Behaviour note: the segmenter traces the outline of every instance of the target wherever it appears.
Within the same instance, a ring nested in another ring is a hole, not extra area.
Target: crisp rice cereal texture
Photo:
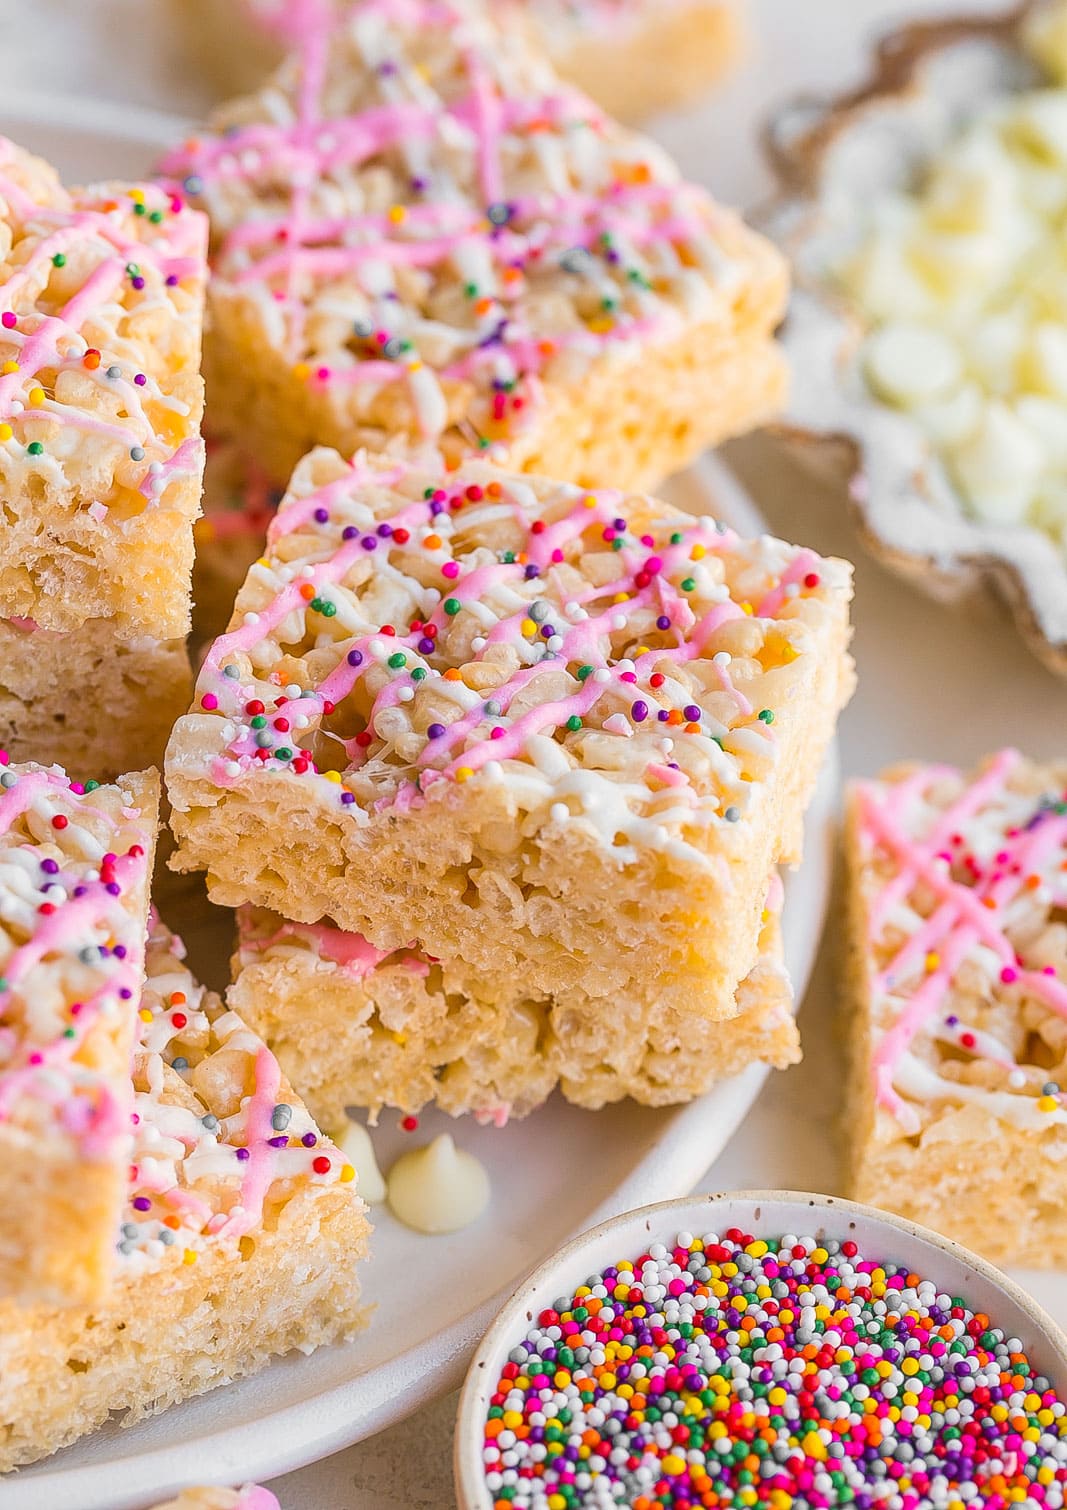
[[[206,262],[206,222],[199,214],[156,186],[105,185],[67,191],[49,166],[0,137],[0,483],[5,505],[0,527],[0,617],[27,619],[46,629],[68,631],[96,618],[112,620],[120,637],[181,638],[189,628],[193,521],[199,511],[202,473],[200,346]]]
[[[111,1296],[100,1304],[61,1309],[0,1303],[0,1471],[33,1461],[77,1440],[122,1410],[125,1424],[253,1372],[294,1347],[304,1351],[354,1334],[365,1323],[357,1275],[370,1229],[348,1165],[318,1132],[266,1046],[212,995],[198,986],[183,963],[181,945],[157,922],[150,940],[134,1079],[137,1131],[125,1214],[111,1229],[117,1272]],[[284,1119],[289,1146],[268,1145]],[[255,1150],[243,1163],[241,1148]]]
[[[486,1122],[526,1116],[558,1087],[571,1103],[594,1109],[626,1097],[654,1106],[683,1102],[703,1093],[718,1081],[758,1061],[782,1068],[799,1060],[799,1041],[792,1013],[792,992],[783,966],[778,912],[766,911],[757,965],[738,989],[737,1016],[724,1024],[694,1018],[646,1004],[617,1001],[597,1012],[579,1012],[515,992],[502,1002],[484,1000],[473,977],[407,949],[382,957],[371,946],[326,925],[295,925],[257,908],[239,912],[239,939],[228,1000],[272,1045],[286,1072],[324,1127],[343,1128],[346,1106],[366,1108],[374,1121],[384,1106],[414,1115],[431,1102],[454,1117],[469,1112]]]
[[[252,901],[303,923],[325,917],[389,950],[413,943],[477,973],[490,1000],[506,1000],[520,979],[529,991],[570,1005],[620,996],[715,1018],[733,1015],[736,985],[754,967],[767,873],[798,858],[803,814],[852,676],[847,647],[850,568],[766,537],[750,543],[655,500],[507,475],[482,462],[452,473],[363,456],[350,463],[321,450],[302,463],[272,528],[266,556],[249,573],[230,626],[206,656],[193,711],[176,726],[166,760],[179,869],[207,869],[210,895],[227,906]]]
[[[943,1232],[996,1262],[1045,1267],[1067,1263],[1067,1241],[1062,1216],[1067,1203],[1067,1116],[1062,1089],[1067,1086],[1067,801],[1067,764],[1036,765],[1007,750],[968,775],[947,767],[907,765],[853,786],[848,802],[847,843],[849,886],[846,1006],[852,1059],[846,1120],[851,1166],[849,1193]]]
[[[762,423],[781,406],[786,370],[771,336],[784,310],[788,274],[779,253],[691,183],[651,141],[626,131],[555,74],[547,60],[470,0],[370,0],[317,29],[257,94],[235,102],[162,163],[167,179],[210,212],[213,250],[205,365],[215,430],[241,444],[280,482],[312,444],[330,444],[346,454],[400,436],[444,446],[453,456],[493,448],[523,470],[630,487],[651,486],[714,442]]]
[[[0,773],[0,1195],[0,1296],[57,1305],[97,1301],[109,1292],[114,1241],[129,1163],[130,1064],[159,808],[159,780],[155,771],[131,776],[84,794],[57,768],[6,765]]]
[[[0,620],[0,744],[17,760],[54,761],[81,778],[111,779],[142,764],[161,765],[170,730],[188,703],[193,681],[184,640],[160,641],[147,636],[130,640],[117,636],[113,620],[91,620],[68,632],[29,629],[21,624]]]

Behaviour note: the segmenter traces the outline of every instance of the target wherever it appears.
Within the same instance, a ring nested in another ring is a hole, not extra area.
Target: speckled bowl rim
[[[454,1441],[454,1471],[458,1510],[492,1510],[493,1499],[484,1482],[482,1430],[498,1368],[505,1362],[507,1350],[521,1340],[537,1311],[622,1255],[638,1252],[650,1240],[665,1241],[681,1229],[704,1233],[736,1225],[755,1233],[846,1237],[859,1226],[883,1235],[897,1245],[888,1251],[951,1292],[963,1294],[1010,1335],[1018,1335],[1040,1370],[1058,1381],[1061,1393],[1067,1390],[1067,1336],[1035,1300],[988,1261],[926,1227],[872,1206],[826,1195],[785,1190],[744,1190],[711,1193],[653,1204],[615,1217],[582,1234],[536,1268],[502,1309],[475,1352],[461,1391]],[[868,1237],[860,1247],[872,1248]]]
[[[991,594],[1006,604],[1027,647],[1054,673],[1067,677],[1067,627],[1057,606],[1067,595],[1067,567],[1042,531],[1027,526],[1002,531],[960,513],[950,516],[936,503],[929,484],[914,476],[909,461],[895,459],[895,434],[884,431],[884,418],[901,423],[898,413],[872,395],[850,395],[836,374],[847,369],[846,354],[860,327],[849,303],[819,277],[801,270],[781,335],[787,352],[800,359],[800,383],[809,367],[804,393],[828,385],[835,398],[821,423],[804,405],[772,429],[794,454],[819,465],[843,457],[850,478],[849,503],[858,534],[872,554],[931,596],[947,602]],[[1044,0],[1018,0],[999,13],[952,16],[905,23],[887,32],[875,46],[867,79],[858,88],[836,95],[789,98],[770,114],[763,131],[763,150],[778,182],[778,193],[755,215],[758,225],[794,257],[817,226],[816,204],[829,152],[841,137],[866,121],[870,111],[914,98],[923,88],[923,68],[940,53],[972,41],[1009,48],[1023,20]],[[898,525],[906,517],[909,536]]]

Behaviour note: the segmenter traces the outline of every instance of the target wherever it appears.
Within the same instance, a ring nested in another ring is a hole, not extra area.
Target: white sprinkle
[[[570,815],[569,809],[565,803],[561,802],[553,803],[550,809],[550,817],[554,822],[561,823],[567,820]]]

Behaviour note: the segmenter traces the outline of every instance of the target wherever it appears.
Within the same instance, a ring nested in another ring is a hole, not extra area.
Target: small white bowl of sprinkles
[[[867,1206],[820,1195],[758,1191],[698,1196],[629,1212],[584,1234],[540,1267],[504,1308],[475,1355],[461,1397],[455,1443],[456,1488],[460,1510],[702,1510],[713,1507],[979,1510],[1057,1510],[1067,1504],[1067,1338],[1032,1299],[990,1264],[927,1229]]]

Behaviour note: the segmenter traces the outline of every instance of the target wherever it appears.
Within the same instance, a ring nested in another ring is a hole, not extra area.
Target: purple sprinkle
[[[434,652],[435,646],[435,641],[427,637],[422,637],[418,643],[418,649],[421,654],[427,656]]]
[[[116,944],[112,950],[113,955],[119,959],[125,959],[127,954],[127,950],[125,946],[121,944]],[[119,894],[119,888],[117,883],[111,883],[107,888],[110,893],[114,895]]]
[[[59,868],[58,863],[54,860],[49,858],[41,861],[41,868],[46,874],[53,875],[58,873]]]
[[[147,381],[146,375],[142,374],[136,374],[134,378],[134,383],[138,386],[145,386]]]
[[[427,737],[430,739],[437,739],[445,735],[446,731],[445,726],[439,723],[431,723],[427,730]]]
[[[702,716],[702,711],[699,706],[691,704],[684,707],[684,715],[687,720],[691,722],[699,722]]]
[[[118,883],[112,882],[107,884],[105,888],[108,893],[113,896],[117,896],[121,894],[121,888]]]
[[[535,565],[531,563],[526,565],[524,571],[525,580],[531,580],[539,576],[539,568]]]
[[[554,627],[549,624],[543,624],[540,631],[542,638],[549,639],[554,635],[555,631]]]
[[[612,521],[614,529],[619,532],[624,532],[627,527],[627,521],[620,517],[621,518],[616,518]]]
[[[343,805],[349,805],[355,802],[356,799],[354,794],[349,791],[344,791],[341,796],[341,801]]]
[[[85,895],[87,888],[83,885],[79,885],[74,888],[72,895],[75,898]]]
[[[367,535],[361,540],[362,547],[367,551],[373,551],[377,548],[378,542],[377,538],[372,535]]]
[[[959,1020],[955,1014],[950,1014],[945,1020],[947,1026],[954,1027],[958,1024]]]
[[[267,1139],[269,1146],[276,1148],[281,1148],[288,1145],[288,1136],[281,1135]]]
[[[670,628],[671,621],[669,617],[665,615],[661,615],[657,618],[656,625],[657,628],[664,631]]]
[[[648,705],[642,700],[637,700],[632,704],[631,711],[633,720],[637,722],[642,722],[647,717],[648,711]]]
[[[430,513],[434,518],[444,510],[444,504],[439,499],[433,498],[430,503]]]
[[[323,524],[327,523],[329,518],[329,514],[327,509],[323,507],[315,508],[313,516],[316,522]]]
[[[177,286],[180,280],[177,276],[172,274],[167,276],[166,280],[166,287],[173,287]]]
[[[317,1137],[315,1133],[311,1132],[306,1132],[301,1139],[302,1145],[309,1148],[315,1146],[317,1142]]]
[[[342,539],[348,541],[358,537],[359,531],[355,526],[349,525],[344,528],[342,532]]]
[[[243,1161],[247,1161],[250,1157],[250,1151],[245,1147],[238,1147],[235,1152],[238,1160]]]
[[[151,1204],[150,1198],[139,1196],[133,1199],[132,1204],[135,1210],[142,1211],[150,1210]]]
[[[136,290],[142,290],[145,286],[145,281],[143,277],[137,276],[131,280],[133,288]]]
[[[413,177],[410,181],[410,185],[413,191],[417,193],[423,193],[428,185],[428,181],[420,177]]]
[[[364,658],[362,652],[357,649],[352,649],[347,656],[347,663],[353,667],[359,667],[363,662]]]
[[[660,709],[657,714],[658,721],[665,722],[669,719],[669,714],[668,710]]]
[[[119,995],[122,1000],[128,1000],[132,998],[133,993],[128,987],[122,987],[119,991]]]
[[[377,533],[379,537],[386,539],[392,536],[393,532],[392,526],[386,522],[382,522],[377,528]]]

